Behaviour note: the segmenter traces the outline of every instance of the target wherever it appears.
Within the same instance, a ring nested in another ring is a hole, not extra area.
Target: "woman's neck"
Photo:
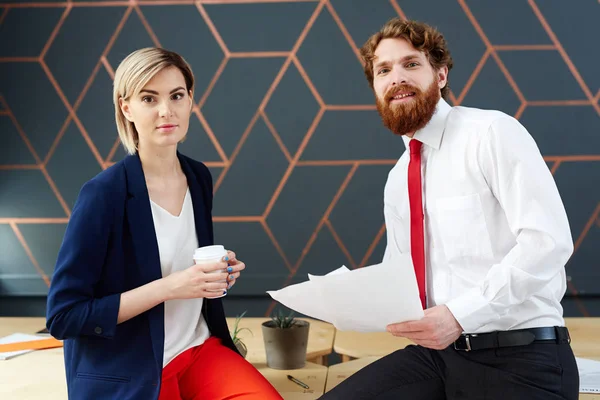
[[[177,156],[176,149],[174,146],[169,148],[157,149],[147,149],[141,148],[138,152],[146,178],[157,179],[168,179],[178,176],[181,170]]]

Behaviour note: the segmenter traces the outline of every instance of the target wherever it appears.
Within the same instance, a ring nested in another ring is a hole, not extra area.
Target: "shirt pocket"
[[[466,261],[466,259],[488,259],[493,257],[492,247],[481,200],[478,193],[463,196],[440,198],[436,199],[436,218],[445,255],[448,262],[459,261]]]

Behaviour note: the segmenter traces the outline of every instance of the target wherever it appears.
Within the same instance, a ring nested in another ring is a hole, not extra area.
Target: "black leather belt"
[[[503,331],[496,331],[487,333],[475,334],[462,334],[454,343],[454,349],[464,351],[480,350],[494,348],[526,345],[536,342],[570,343],[570,337],[567,327],[557,327],[545,327]]]

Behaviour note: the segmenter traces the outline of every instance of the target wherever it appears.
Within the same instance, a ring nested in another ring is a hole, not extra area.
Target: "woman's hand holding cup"
[[[193,265],[187,269],[173,273],[166,278],[169,282],[171,297],[173,299],[208,298],[215,298],[224,296],[227,292],[228,283],[227,279],[230,275],[227,271],[227,261],[223,260]]]
[[[232,251],[228,250],[227,253],[227,259],[228,265],[227,270],[228,274],[227,281],[229,284],[227,289],[230,289],[235,283],[237,279],[240,275],[241,271],[245,269],[245,263],[241,261],[236,258],[236,254]]]

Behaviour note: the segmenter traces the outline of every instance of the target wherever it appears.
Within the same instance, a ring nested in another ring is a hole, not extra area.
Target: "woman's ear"
[[[123,98],[119,98],[119,105],[122,112],[125,117],[128,121],[133,122],[130,109],[129,102],[125,101]]]

